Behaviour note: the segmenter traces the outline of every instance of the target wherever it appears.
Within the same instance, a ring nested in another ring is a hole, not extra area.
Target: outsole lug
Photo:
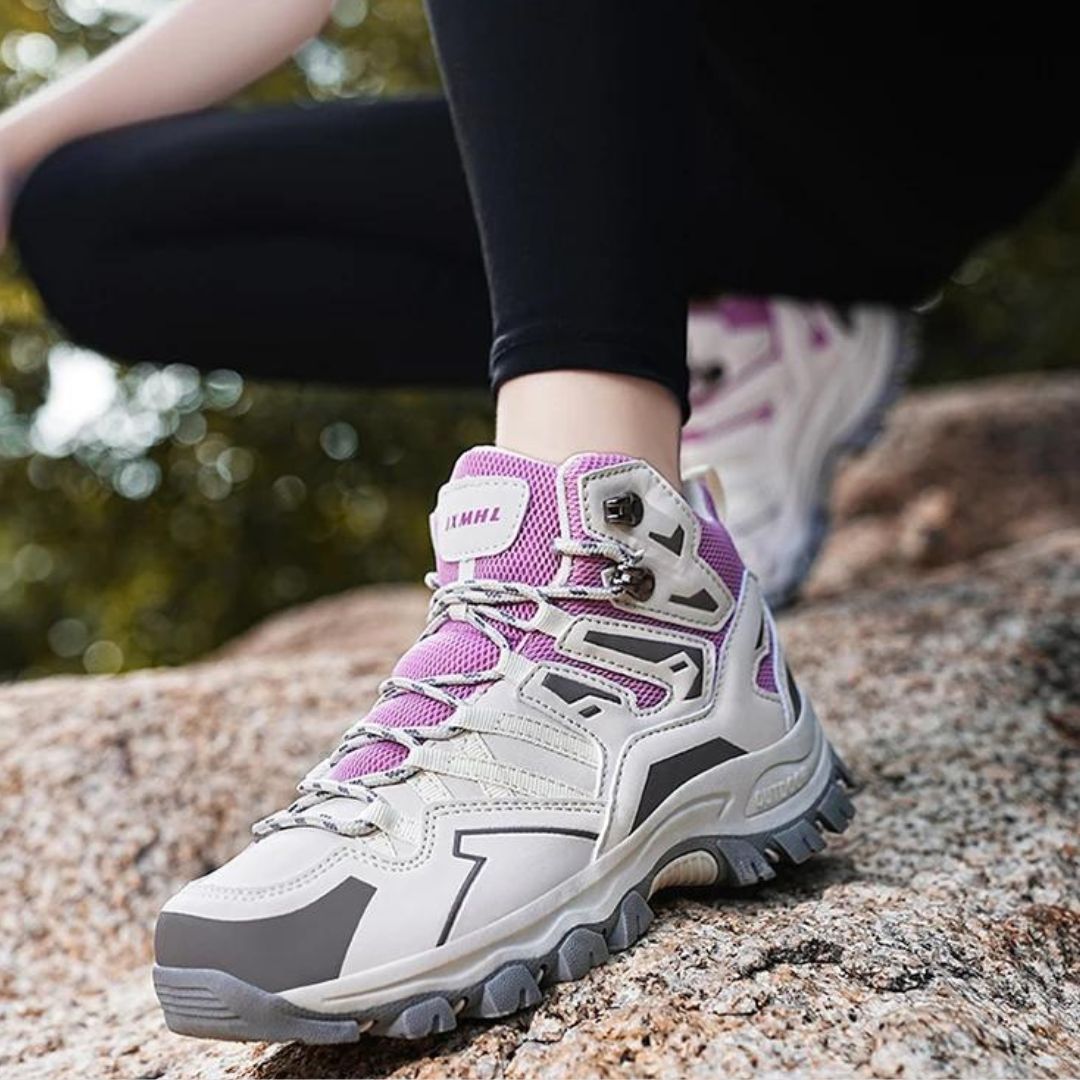
[[[832,784],[817,808],[817,816],[824,823],[826,828],[833,832],[838,833],[845,831],[849,825],[855,814],[854,804],[844,791],[836,784]]]
[[[654,917],[652,910],[639,892],[631,890],[621,902],[615,922],[606,937],[607,947],[613,952],[622,950],[631,946],[644,934]]]
[[[468,1007],[463,1011],[464,1015],[486,1018],[499,1018],[535,1005],[541,1000],[542,992],[534,977],[524,964],[512,964],[502,969],[484,983],[481,997],[475,1006]]]
[[[606,941],[601,933],[585,927],[580,927],[570,932],[559,947],[554,968],[551,974],[551,982],[560,982],[573,981],[584,976],[590,969],[607,961],[610,955]]]
[[[716,845],[727,867],[729,876],[738,886],[748,886],[774,879],[777,872],[761,850],[749,841],[736,838],[721,838],[716,841]]]
[[[441,997],[435,997],[417,1003],[403,1010],[385,1029],[382,1033],[388,1036],[413,1040],[453,1030],[457,1025],[456,1016],[448,1001]]]
[[[773,840],[792,863],[801,864],[826,846],[825,840],[809,822],[801,820],[786,829],[775,834]]]
[[[833,755],[834,773],[837,781],[848,791],[857,792],[859,789],[858,781],[846,764],[834,750]]]

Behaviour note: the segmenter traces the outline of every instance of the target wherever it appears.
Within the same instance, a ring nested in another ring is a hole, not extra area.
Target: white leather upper
[[[697,554],[702,524],[679,493],[648,466],[635,462],[589,472],[579,481],[583,525],[589,536],[639,547],[657,583],[652,597],[574,615],[556,605],[539,605],[532,632],[550,637],[556,660],[536,662],[508,653],[499,678],[459,707],[456,718],[463,730],[444,746],[481,763],[535,774],[564,793],[559,797],[524,798],[483,779],[423,773],[377,789],[388,811],[413,826],[351,838],[314,828],[288,828],[259,840],[222,868],[188,886],[168,903],[166,911],[229,920],[273,917],[309,905],[350,875],[374,888],[345,960],[342,975],[394,962],[461,939],[552,893],[630,837],[653,765],[721,738],[750,754],[782,739],[794,721],[786,690],[773,693],[757,687],[758,669],[770,647],[776,666],[783,662],[755,579],[745,576],[737,602],[722,577]],[[513,542],[525,515],[529,487],[511,477],[453,482],[442,489],[432,522],[441,557],[466,562]],[[604,521],[604,499],[631,491],[640,497],[646,512],[640,525],[627,528]],[[325,813],[356,813],[348,798],[326,802]],[[653,687],[655,702],[641,707],[635,689]],[[657,812],[673,813],[681,798],[676,789]],[[444,744],[432,741],[430,753],[443,753]]]

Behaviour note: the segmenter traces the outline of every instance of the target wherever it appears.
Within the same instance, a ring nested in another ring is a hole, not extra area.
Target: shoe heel
[[[738,836],[720,836],[713,838],[713,846],[721,861],[725,883],[741,886],[748,886],[776,878],[777,868],[786,865],[799,865],[826,847],[825,833],[839,834],[847,829],[856,812],[850,795],[856,788],[851,772],[833,750],[830,777],[821,793],[811,806],[785,825],[761,833]]]

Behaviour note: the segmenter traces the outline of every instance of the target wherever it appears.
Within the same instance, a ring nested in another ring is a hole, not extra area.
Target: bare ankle
[[[647,461],[675,486],[679,486],[679,448],[681,409],[674,395],[659,383],[631,376],[587,370],[561,370],[523,375],[507,382],[498,390],[496,440],[498,447],[554,463],[580,452],[618,453]]]

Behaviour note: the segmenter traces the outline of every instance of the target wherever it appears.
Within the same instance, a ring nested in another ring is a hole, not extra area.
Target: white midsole
[[[280,995],[300,1008],[326,1013],[356,1013],[425,994],[450,992],[474,986],[506,963],[537,958],[551,952],[568,932],[578,926],[601,923],[613,913],[624,896],[653,873],[660,861],[679,843],[700,837],[734,837],[781,829],[809,810],[832,778],[831,752],[811,706],[806,702],[801,719],[784,738],[759,751],[730,760],[683,785],[658,811],[659,819],[634,832],[613,849],[550,892],[505,917],[454,942],[368,970],[310,986],[285,991]],[[779,792],[786,796],[778,803],[760,793]],[[751,803],[768,808],[747,813]]]

